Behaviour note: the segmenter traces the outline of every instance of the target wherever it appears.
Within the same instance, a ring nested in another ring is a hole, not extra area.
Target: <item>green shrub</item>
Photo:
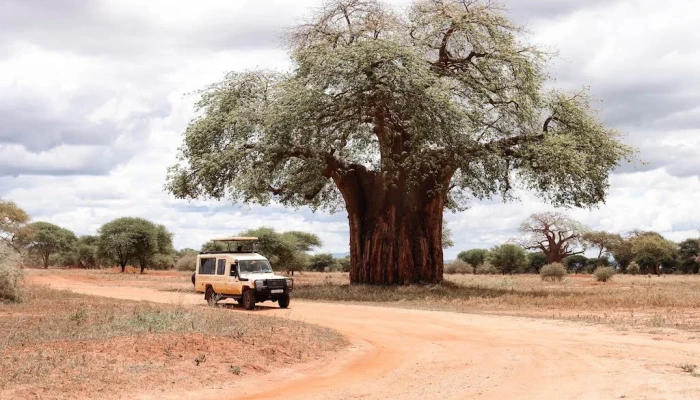
[[[491,275],[495,275],[501,273],[501,271],[496,267],[488,261],[483,264],[477,267],[476,272],[476,274]]]
[[[594,276],[596,280],[597,281],[602,282],[606,282],[610,280],[615,274],[615,270],[611,267],[598,267],[594,272]]]
[[[21,300],[21,283],[23,275],[23,271],[18,267],[19,259],[18,255],[11,249],[4,245],[0,244],[0,301],[6,301],[17,302]]]
[[[468,263],[458,259],[451,262],[445,265],[444,270],[445,274],[472,274],[474,270],[473,266]]]
[[[559,263],[551,263],[553,264],[548,264],[542,267],[540,271],[540,275],[542,280],[555,281],[561,281],[567,274],[567,269],[563,264]]]
[[[341,271],[344,272],[349,272],[351,263],[350,262],[350,258],[348,255],[347,257],[341,258],[337,260]]]
[[[175,268],[179,271],[194,271],[196,268],[196,264],[197,254],[186,254],[178,259],[175,264]]]
[[[628,274],[635,275],[639,274],[641,270],[639,265],[635,262],[633,261],[628,265],[626,270]]]
[[[155,270],[166,270],[171,268],[175,264],[175,260],[173,256],[165,254],[154,254],[148,264],[148,268]]]

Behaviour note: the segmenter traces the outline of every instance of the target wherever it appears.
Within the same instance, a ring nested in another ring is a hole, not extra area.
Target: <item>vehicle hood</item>
[[[274,274],[275,273],[251,273],[247,274],[241,274],[241,277],[246,278],[252,281],[263,279],[286,279],[286,277]]]

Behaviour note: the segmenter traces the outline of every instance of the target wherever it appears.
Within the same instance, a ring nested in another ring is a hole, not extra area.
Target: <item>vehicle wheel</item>
[[[210,286],[206,288],[205,295],[205,299],[209,305],[210,306],[214,306],[216,303],[216,295],[212,287]]]
[[[278,303],[280,308],[287,309],[290,303],[290,296],[289,294],[285,294],[283,297],[279,298]]]
[[[191,277],[192,284],[195,285],[195,273],[193,273]]]
[[[253,310],[255,307],[255,294],[252,290],[248,290],[244,292],[242,300],[242,306],[248,310]]]

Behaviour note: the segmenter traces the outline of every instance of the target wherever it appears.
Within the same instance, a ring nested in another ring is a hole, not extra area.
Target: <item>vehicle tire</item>
[[[255,294],[252,290],[248,290],[244,292],[242,299],[243,307],[248,310],[253,310],[255,307]]]
[[[290,296],[289,294],[285,294],[284,296],[279,298],[278,301],[279,307],[285,309],[289,307],[290,301]]]
[[[197,273],[193,273],[191,277],[192,284],[195,285],[195,274]]]
[[[205,294],[205,299],[207,302],[209,306],[214,306],[216,303],[215,293],[212,287],[208,286],[206,289]]]

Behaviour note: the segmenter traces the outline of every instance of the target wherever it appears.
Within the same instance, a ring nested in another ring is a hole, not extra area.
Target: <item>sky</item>
[[[281,230],[308,230],[320,235],[325,245],[318,251],[338,253],[348,252],[347,216],[274,206],[263,208],[225,202],[177,200],[163,190],[167,168],[175,163],[185,128],[194,115],[195,91],[222,79],[226,72],[260,68],[283,70],[291,65],[279,36],[286,29],[302,21],[321,0],[60,0],[0,0],[0,197],[17,202],[37,221],[49,221],[82,234],[94,234],[103,223],[122,216],[144,217],[167,226],[175,235],[176,248],[197,248],[210,238],[265,225]],[[700,3],[692,0],[669,0],[662,4],[653,0],[505,0],[509,15],[528,29],[528,40],[559,52],[549,67],[552,86],[574,90],[588,85],[604,122],[625,134],[625,142],[638,148],[641,162],[621,166],[611,176],[607,202],[593,209],[562,210],[593,229],[624,233],[633,229],[654,230],[676,241],[700,235],[700,156],[700,29]],[[449,260],[463,249],[492,247],[516,236],[519,223],[532,213],[554,210],[525,191],[516,202],[487,201],[473,202],[467,211],[445,214],[456,245],[444,253]],[[393,0],[399,11],[410,0]]]

